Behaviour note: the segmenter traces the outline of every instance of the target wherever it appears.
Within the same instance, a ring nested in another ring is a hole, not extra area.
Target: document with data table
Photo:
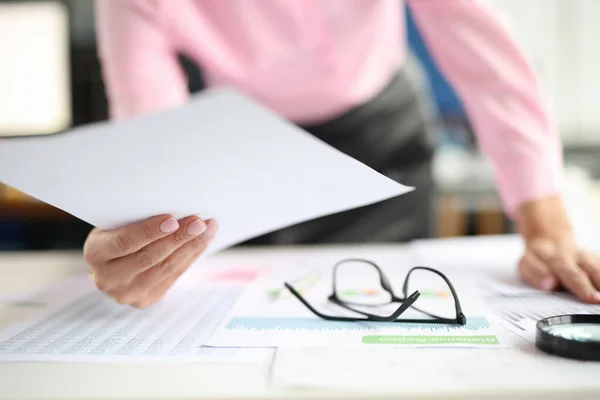
[[[0,333],[0,362],[19,361],[100,362],[172,362],[240,362],[259,363],[265,360],[270,353],[265,349],[214,348],[204,347],[204,343],[235,302],[243,288],[236,285],[203,286],[199,285],[181,285],[170,292],[162,301],[147,309],[142,310],[119,304],[101,292],[97,291],[86,278],[71,280],[73,292],[79,293],[70,299],[61,301],[28,320],[10,327]]]

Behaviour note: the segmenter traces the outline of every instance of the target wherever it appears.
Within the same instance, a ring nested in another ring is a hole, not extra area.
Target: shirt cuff
[[[523,205],[532,201],[562,194],[564,183],[564,178],[562,156],[552,157],[551,152],[538,155],[523,155],[509,162],[503,162],[501,167],[496,168],[496,177],[501,198],[507,215],[510,219],[515,219],[518,209]]]

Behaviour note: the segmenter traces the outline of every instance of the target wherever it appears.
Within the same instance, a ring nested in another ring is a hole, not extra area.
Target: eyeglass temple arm
[[[459,324],[464,325],[466,324],[466,316],[463,314],[459,299],[457,294],[452,284],[449,280],[444,274],[440,273],[442,277],[446,282],[453,296],[455,304],[455,309],[457,317]]]
[[[448,278],[441,272],[429,267],[423,266],[415,266],[408,271],[407,278],[413,270],[418,269],[423,269],[437,274],[445,281],[449,288],[453,296],[457,318],[459,324],[464,325],[466,324],[466,316],[463,314],[459,299],[455,290],[452,284]],[[403,292],[406,293],[408,288],[408,279],[406,279],[403,286]]]
[[[396,319],[410,307],[413,305],[420,296],[420,293],[417,291],[415,291],[404,300],[401,305],[390,317],[392,319]]]
[[[284,286],[306,307],[313,313],[319,317],[327,320],[348,321],[353,321],[356,319],[350,318],[330,316],[322,313],[317,310],[313,307],[297,292],[293,286],[286,282],[284,282]]]

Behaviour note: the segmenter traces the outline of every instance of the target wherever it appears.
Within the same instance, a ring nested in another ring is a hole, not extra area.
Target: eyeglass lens
[[[370,306],[382,306],[390,303],[392,300],[391,294],[384,289],[381,280],[381,276],[377,268],[373,265],[367,262],[359,260],[349,260],[339,264],[336,269],[334,277],[335,283],[335,293],[338,299],[343,302],[348,304]]]

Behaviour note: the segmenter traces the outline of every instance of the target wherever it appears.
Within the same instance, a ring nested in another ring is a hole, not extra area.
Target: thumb
[[[519,262],[518,269],[520,274],[525,281],[532,286],[540,290],[547,291],[551,291],[556,289],[558,285],[558,281],[548,266],[537,256],[532,251],[528,250]]]

